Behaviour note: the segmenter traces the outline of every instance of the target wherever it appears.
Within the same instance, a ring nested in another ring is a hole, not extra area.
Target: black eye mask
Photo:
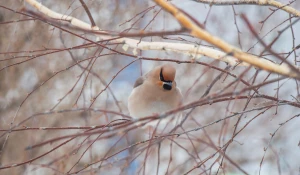
[[[161,68],[160,75],[160,79],[163,83],[163,88],[166,90],[171,90],[172,88],[172,81],[168,81],[164,80],[164,78],[162,73],[162,69]]]

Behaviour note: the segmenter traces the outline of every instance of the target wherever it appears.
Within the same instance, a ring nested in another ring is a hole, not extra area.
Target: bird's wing
[[[135,88],[143,84],[144,80],[144,77],[139,77],[135,82],[133,89],[134,88]]]

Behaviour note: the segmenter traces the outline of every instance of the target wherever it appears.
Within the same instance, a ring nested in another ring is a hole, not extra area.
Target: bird
[[[141,118],[157,114],[159,114],[178,108],[182,101],[182,95],[180,90],[177,86],[175,79],[176,73],[176,69],[170,64],[163,64],[165,65],[158,66],[136,80],[131,93],[128,99],[128,109],[131,117],[138,119]],[[152,127],[157,124],[157,120],[156,122],[151,122]]]

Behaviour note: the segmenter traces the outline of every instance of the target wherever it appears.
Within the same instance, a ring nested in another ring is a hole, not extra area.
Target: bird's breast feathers
[[[137,86],[139,87],[134,88],[129,98],[129,111],[132,116],[133,117],[138,118],[148,116],[155,114],[160,114],[167,111],[171,110],[175,108],[179,105],[181,98],[176,94],[180,93],[180,92],[178,88],[174,89],[174,91],[164,91],[160,89],[150,92],[152,91],[146,91],[142,88],[145,88],[144,84],[141,86]]]

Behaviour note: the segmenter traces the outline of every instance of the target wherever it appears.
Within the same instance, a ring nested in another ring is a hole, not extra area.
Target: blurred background
[[[99,42],[106,47],[91,43],[101,40],[93,34],[72,28],[72,25],[65,25],[64,21],[54,21],[44,16],[25,1],[0,1],[0,157],[0,170],[1,174],[154,174],[300,174],[300,110],[299,81],[291,78],[287,78],[264,85],[256,89],[259,93],[252,89],[239,93],[244,88],[278,78],[278,74],[273,74],[251,67],[239,66],[227,68],[231,75],[221,72],[227,67],[227,63],[203,56],[192,56],[167,50],[147,50],[125,49],[124,44],[107,41]],[[216,6],[194,1],[177,1],[169,1],[204,25],[207,31],[246,52],[257,55],[276,63],[281,62],[277,57],[263,50],[266,50],[251,33],[249,28],[241,18],[244,13],[261,39],[268,44],[274,40],[282,30],[286,28],[272,46],[273,50],[293,65],[299,66],[300,23],[290,24],[299,18],[275,7],[255,5],[233,5]],[[220,96],[226,93],[232,93],[219,102],[206,100],[208,103],[178,113],[189,114],[183,124],[170,134],[189,131],[184,134],[153,139],[153,142],[142,142],[149,138],[146,130],[133,124],[115,129],[106,125],[127,121],[126,115],[130,115],[127,108],[127,100],[136,79],[156,66],[167,63],[169,59],[177,62],[169,62],[177,68],[176,81],[184,97],[184,104],[200,100],[209,87],[213,85],[208,95]],[[135,37],[133,39],[150,42],[181,43],[211,47],[218,50],[206,42],[196,38],[185,32],[174,35],[164,35],[163,31],[172,31],[180,29],[180,25],[173,16],[163,10],[152,1],[132,0],[117,1],[84,0],[97,26],[104,31],[111,33],[137,33],[142,30],[148,32],[162,32],[161,36]],[[72,16],[87,23],[91,23],[83,4],[79,1],[41,0],[41,4],[58,13]],[[300,10],[300,1],[279,1],[298,10]],[[75,135],[93,131],[98,133],[75,136]],[[203,129],[195,129],[213,123]],[[73,137],[58,139],[67,135]],[[49,141],[42,145],[37,145]]]

